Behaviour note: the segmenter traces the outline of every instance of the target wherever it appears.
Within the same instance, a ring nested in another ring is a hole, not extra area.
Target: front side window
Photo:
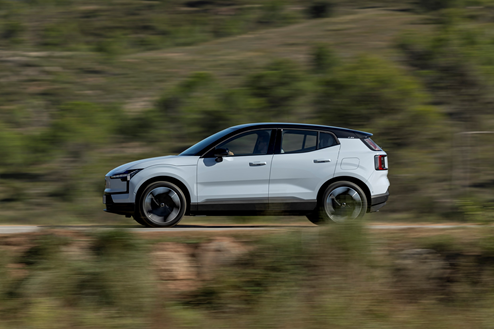
[[[227,149],[229,156],[239,156],[262,155],[268,154],[268,152],[271,136],[272,130],[270,129],[268,130],[258,130],[244,133],[222,143],[214,148],[216,149],[220,148]]]
[[[308,152],[316,150],[317,146],[317,131],[291,130],[285,130],[282,132],[281,149],[281,153],[297,153]]]
[[[184,151],[179,155],[184,156],[186,156],[197,155],[207,147],[216,141],[227,135],[233,131],[235,130],[231,128],[227,128],[208,137],[197,143]]]

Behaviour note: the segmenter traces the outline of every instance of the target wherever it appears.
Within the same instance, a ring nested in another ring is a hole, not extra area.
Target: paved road
[[[67,225],[62,226],[48,225],[25,225],[21,226],[9,225],[0,225],[0,234],[28,233],[40,231],[44,229],[82,230],[124,229],[134,232],[196,232],[200,231],[205,232],[261,230],[305,229],[316,229],[318,227],[310,224],[306,225],[265,225],[261,224],[257,225],[199,225],[178,225],[172,228],[146,228],[135,225]],[[477,225],[454,224],[368,224],[369,229],[382,229],[386,230],[409,229],[419,228],[432,229],[467,228],[479,227]]]

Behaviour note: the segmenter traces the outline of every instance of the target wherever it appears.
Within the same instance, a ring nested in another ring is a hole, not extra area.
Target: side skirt
[[[317,200],[311,200],[297,201],[293,202],[275,202],[271,203],[261,202],[251,203],[244,202],[232,203],[228,202],[224,203],[220,202],[216,203],[211,202],[195,204],[191,204],[190,215],[207,215],[230,216],[242,215],[249,216],[291,215],[305,215],[313,211],[317,206]]]

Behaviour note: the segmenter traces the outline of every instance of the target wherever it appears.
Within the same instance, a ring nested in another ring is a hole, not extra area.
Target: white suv
[[[371,133],[329,126],[286,123],[257,123],[237,126],[225,129],[203,140],[176,156],[165,156],[135,161],[115,168],[106,175],[106,185],[103,200],[106,205],[105,211],[133,217],[140,224],[151,227],[169,227],[178,223],[184,215],[305,215],[312,223],[338,222],[360,218],[367,212],[373,212],[384,206],[388,198],[387,155],[370,139]]]

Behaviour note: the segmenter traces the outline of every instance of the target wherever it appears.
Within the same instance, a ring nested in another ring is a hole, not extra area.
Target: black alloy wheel
[[[181,220],[185,213],[187,204],[186,203],[186,199],[180,188],[170,182],[162,181],[150,183],[139,197],[138,204],[138,208],[134,217],[137,222],[145,226],[152,227],[171,227],[175,225]]]
[[[340,223],[359,219],[363,217],[367,211],[368,203],[366,196],[362,189],[357,184],[347,181],[341,181],[332,183],[328,186],[322,196],[321,200],[318,200],[318,205],[317,210],[307,216],[310,221],[318,225],[328,223]]]

